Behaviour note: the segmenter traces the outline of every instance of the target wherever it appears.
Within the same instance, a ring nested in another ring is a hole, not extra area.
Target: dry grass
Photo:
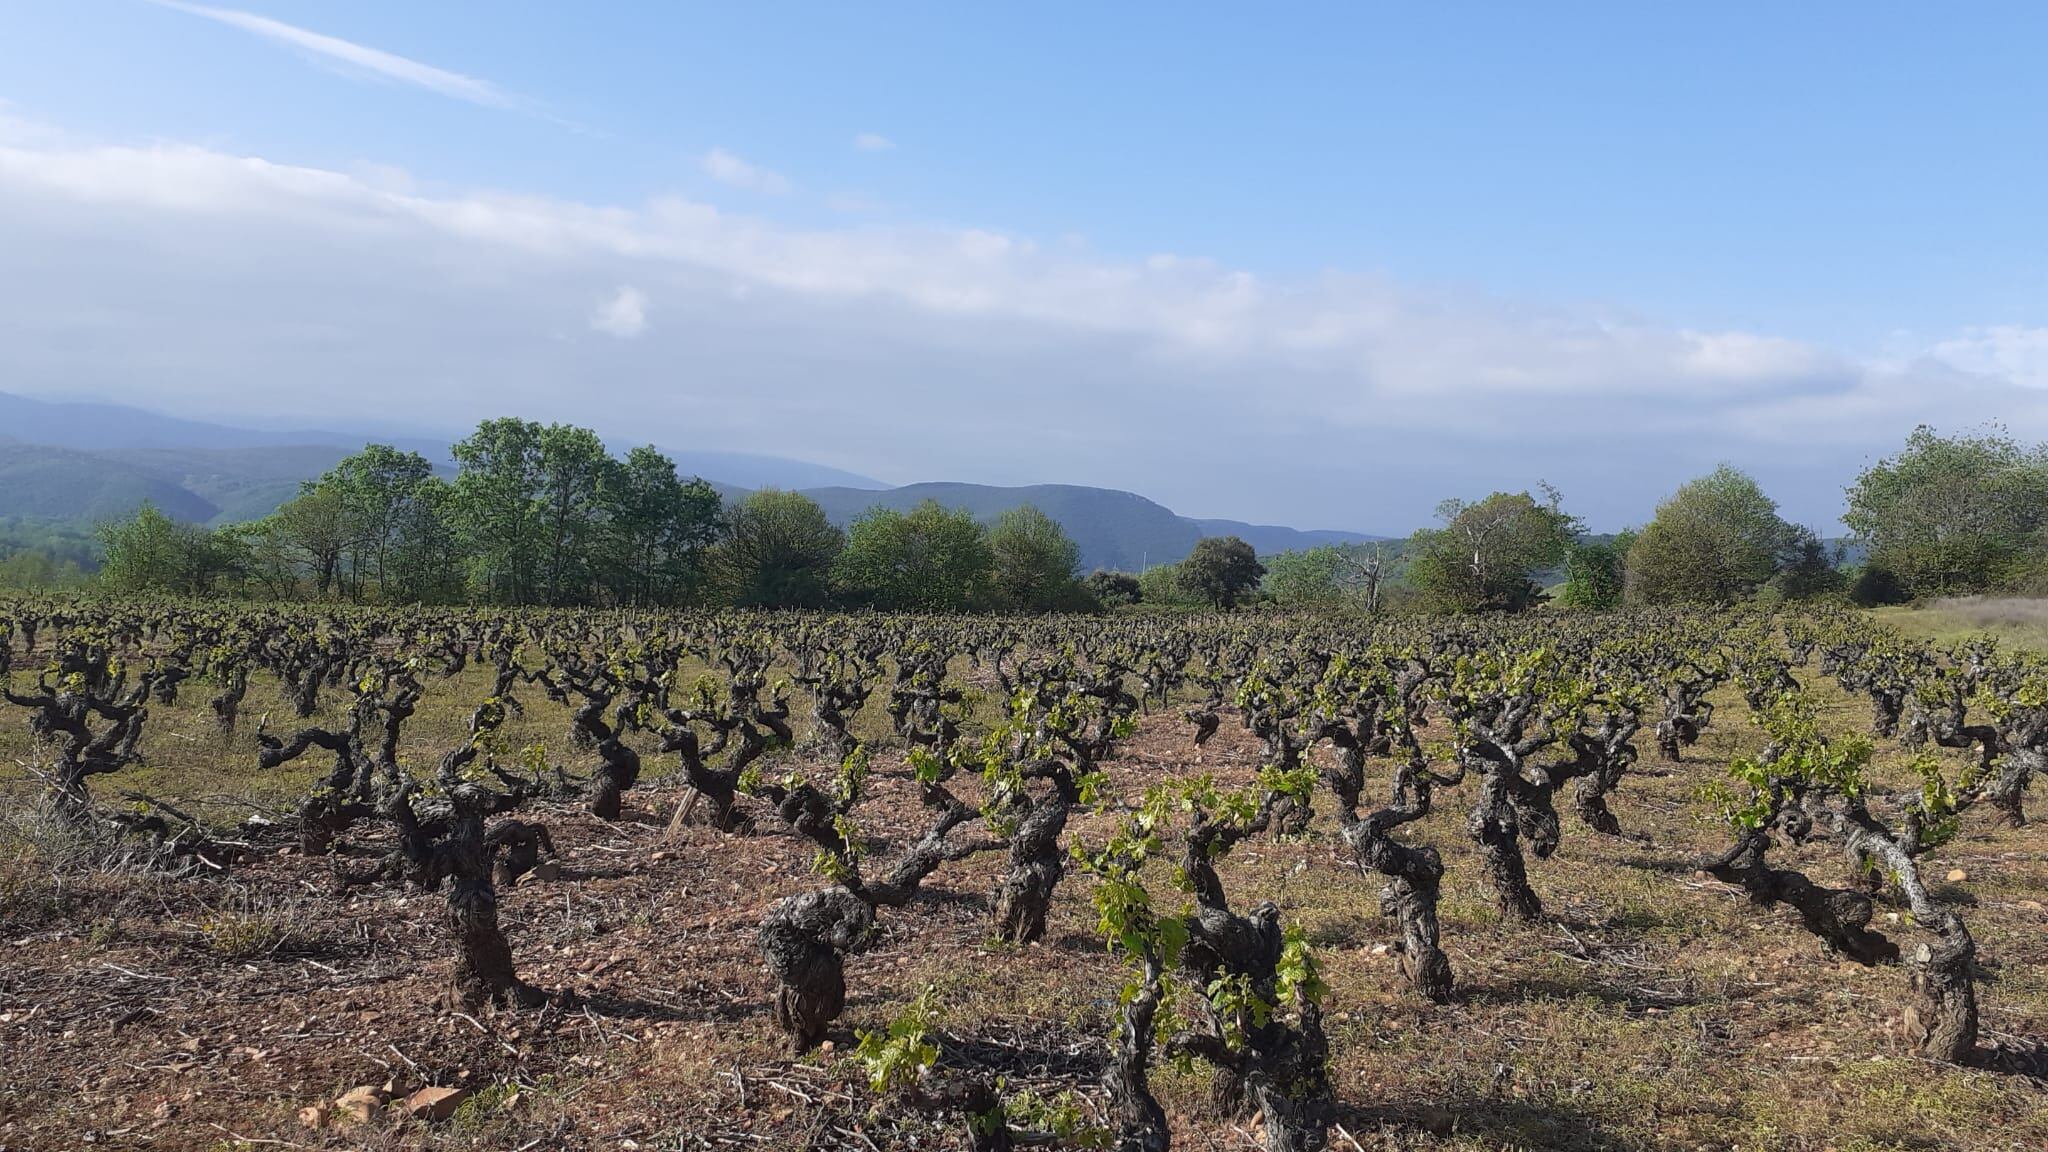
[[[1876,609],[1873,615],[1905,633],[1945,644],[1988,634],[2015,648],[2048,653],[2048,599],[2036,598],[1971,596],[1940,599],[1921,605]]]
[[[854,1029],[880,1027],[930,982],[941,988],[949,1050],[1003,1062],[1017,1085],[1092,1089],[1122,969],[1097,940],[1083,876],[1062,882],[1045,943],[1019,950],[990,942],[986,898],[1002,862],[988,855],[940,871],[927,898],[884,914],[880,937],[847,965],[851,998],[834,1051],[791,1062],[778,1052],[753,930],[774,900],[813,885],[809,849],[784,836],[661,835],[677,784],[650,754],[648,779],[627,796],[634,819],[607,826],[569,808],[542,812],[566,855],[563,880],[504,892],[502,913],[523,976],[578,1003],[537,1012],[458,1015],[433,1006],[449,970],[438,897],[386,887],[333,896],[325,862],[270,855],[222,877],[178,880],[102,874],[27,834],[0,843],[0,1146],[73,1147],[234,1148],[239,1138],[338,1148],[958,1147],[952,1129],[875,1107],[846,1053]],[[1738,700],[1730,699],[1687,763],[1627,780],[1613,805],[1625,827],[1651,835],[1648,846],[1597,837],[1569,820],[1558,856],[1530,867],[1550,919],[1534,929],[1499,922],[1463,829],[1470,788],[1441,791],[1437,811],[1412,832],[1446,854],[1443,933],[1462,991],[1445,1007],[1416,1001],[1396,974],[1377,889],[1341,856],[1327,810],[1302,841],[1246,843],[1221,869],[1234,900],[1273,899],[1319,943],[1331,989],[1330,1026],[1343,1129],[1364,1149],[1990,1150],[2048,1148],[2048,1093],[2035,1083],[1921,1061],[1893,1038],[1907,973],[1829,960],[1783,911],[1761,911],[1689,868],[1724,835],[1700,820],[1695,789],[1754,740]],[[2008,1034],[2048,1035],[2048,831],[1991,829],[1976,819],[1926,867],[1970,876],[1940,894],[1963,905],[1985,961],[1986,1026]],[[97,784],[103,796],[122,786],[192,803],[224,821],[291,803],[322,764],[258,774],[248,735],[222,748],[194,691],[179,706],[152,710],[148,765]],[[1173,711],[1148,717],[1110,770],[1114,795],[1130,800],[1163,775],[1211,771],[1228,784],[1250,780],[1257,748],[1231,724],[1199,752]],[[477,1087],[457,1119],[434,1128],[401,1121],[347,1134],[300,1130],[295,1110],[359,1083]],[[1202,1077],[1163,1069],[1157,1083],[1182,1148],[1254,1148],[1256,1127],[1207,1115]],[[433,686],[410,731],[407,761],[422,770],[454,739],[487,684],[475,674]],[[861,815],[885,857],[921,827],[913,788],[884,744],[875,795]],[[513,742],[562,746],[567,712],[535,695],[507,728]],[[0,768],[33,754],[15,712],[0,712]],[[1823,687],[1834,726],[1862,730],[1868,709]],[[1069,835],[1099,842],[1118,815],[1110,809],[1077,817]],[[1818,879],[1838,878],[1840,862],[1820,853],[1800,857]],[[861,723],[878,742],[887,726],[876,698]],[[250,720],[275,700],[266,684],[251,692]],[[18,776],[2,788],[19,804],[32,789]],[[1879,773],[1897,774],[1904,759],[1888,748]]]

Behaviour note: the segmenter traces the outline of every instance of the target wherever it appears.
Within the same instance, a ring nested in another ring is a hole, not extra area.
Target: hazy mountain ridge
[[[147,500],[177,519],[205,523],[218,514],[219,508],[200,494],[148,468],[131,465],[112,455],[80,451],[62,447],[0,441],[0,515],[62,521],[90,521],[126,516]]]
[[[980,520],[991,521],[1007,510],[1029,503],[1059,522],[1081,548],[1083,570],[1105,568],[1132,571],[1185,558],[1202,536],[1238,535],[1263,555],[1331,543],[1366,542],[1375,537],[1350,532],[1312,531],[1223,520],[1198,520],[1183,516],[1143,496],[1119,490],[1060,484],[1002,487],[963,483],[927,482],[872,493],[835,488],[805,490],[836,524],[846,525],[868,508],[877,505],[905,512],[927,498],[949,508],[965,508]]]
[[[267,433],[169,417],[116,405],[42,401],[0,392],[0,515],[83,523],[125,516],[147,499],[178,520],[217,524],[260,518],[296,495],[302,482],[316,478],[370,439],[419,452],[452,472],[446,441],[320,431]],[[1148,498],[1121,490],[1061,484],[1004,487],[948,481],[889,487],[864,476],[809,462],[752,454],[681,450],[668,452],[683,474],[704,476],[730,501],[767,485],[798,490],[819,502],[833,522],[845,526],[872,506],[906,511],[927,498],[990,522],[1009,509],[1032,503],[1059,522],[1080,547],[1084,571],[1099,568],[1134,570],[1179,560],[1205,535],[1239,535],[1264,554],[1332,543],[1369,541],[1375,537],[1344,531],[1303,531],[1281,526],[1184,517]]]

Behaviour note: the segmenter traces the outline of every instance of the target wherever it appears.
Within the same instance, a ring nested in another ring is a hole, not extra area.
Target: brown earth
[[[953,1126],[874,1098],[850,1053],[857,1029],[881,1028],[930,982],[945,1008],[944,1059],[1002,1070],[1008,1090],[1075,1091],[1084,1113],[1101,1110],[1096,1083],[1123,968],[1096,936],[1085,875],[1062,880],[1046,942],[1019,950],[990,943],[986,900],[1002,861],[993,853],[939,870],[918,902],[883,912],[876,941],[848,961],[849,1004],[830,1051],[790,1061],[773,1030],[755,926],[776,899],[817,885],[808,848],[786,835],[724,836],[698,826],[664,837],[680,788],[649,755],[650,777],[628,795],[629,820],[606,825],[569,806],[538,809],[563,852],[561,877],[503,892],[503,918],[521,976],[556,996],[544,1010],[462,1013],[438,1005],[451,966],[437,895],[385,886],[336,893],[329,861],[272,853],[217,875],[179,878],[57,866],[67,847],[18,819],[0,842],[0,1149],[555,1148],[953,1148],[965,1142]],[[1654,838],[1646,845],[1598,837],[1567,817],[1563,847],[1530,869],[1549,916],[1540,928],[1501,924],[1462,828],[1471,787],[1439,792],[1437,812],[1410,833],[1445,852],[1443,935],[1461,990],[1451,1005],[1430,1006],[1404,991],[1371,883],[1339,853],[1327,796],[1307,839],[1247,843],[1224,862],[1223,879],[1241,906],[1269,897],[1319,945],[1327,979],[1340,1149],[2048,1149],[2048,1091],[2034,1081],[1927,1063],[1894,1038],[1907,973],[1831,960],[1781,911],[1759,911],[1688,863],[1720,842],[1693,793],[1753,739],[1734,700],[1686,763],[1627,780],[1613,804],[1624,826]],[[1923,866],[1926,876],[1967,873],[1937,893],[1961,906],[1980,945],[1985,1026],[1994,1035],[2048,1035],[2048,830],[1993,830],[1973,815],[1964,835]],[[247,735],[222,750],[191,699],[151,716],[151,765],[94,784],[106,804],[127,786],[231,815],[243,799],[275,807],[303,790],[310,770],[258,778]],[[1257,746],[1231,722],[1201,751],[1173,711],[1148,717],[1111,767],[1110,801],[1073,822],[1068,837],[1100,843],[1124,804],[1165,775],[1210,771],[1227,785],[1250,780]],[[1258,1126],[1206,1114],[1204,1077],[1163,1067],[1155,1080],[1180,1149],[1258,1148]],[[471,1092],[447,1121],[410,1120],[396,1104],[355,1128],[306,1128],[300,1117],[363,1085],[396,1095],[435,1085]],[[875,794],[858,815],[882,859],[924,824],[897,750],[877,741]],[[484,687],[436,686],[416,725],[421,765]],[[567,713],[535,700],[512,736],[560,740]],[[29,758],[19,713],[0,709],[0,768]],[[1840,863],[1821,854],[1802,857],[1818,879],[1839,883]],[[1866,713],[1838,697],[1830,721],[1857,729]],[[31,785],[17,774],[0,796],[21,809]],[[1880,915],[1879,928],[1909,942],[1914,929]]]

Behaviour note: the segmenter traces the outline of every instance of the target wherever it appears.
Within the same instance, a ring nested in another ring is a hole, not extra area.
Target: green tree
[[[541,425],[511,417],[483,421],[475,431],[450,448],[460,468],[454,487],[452,509],[457,534],[466,556],[472,593],[478,598],[502,604],[530,603],[538,591],[544,529],[538,506],[542,490]]]
[[[279,549],[295,556],[318,597],[325,598],[339,589],[344,559],[360,542],[361,531],[357,515],[341,485],[321,481],[304,484],[299,495],[278,508],[269,519],[261,540],[269,564],[265,572],[273,571]]]
[[[1474,504],[1454,499],[1440,504],[1436,512],[1444,528],[1418,530],[1407,544],[1408,578],[1424,611],[1455,613],[1525,610],[1543,597],[1531,576],[1562,562],[1578,534],[1578,522],[1561,510],[1559,493],[1546,487],[1543,503],[1528,493],[1494,493]]]
[[[1089,575],[1084,582],[1085,588],[1100,606],[1111,609],[1140,603],[1144,599],[1140,578],[1127,572],[1108,570],[1097,570]]]
[[[1783,559],[1780,568],[1766,587],[1779,599],[1797,601],[1835,597],[1844,594],[1848,587],[1848,577],[1841,567],[1841,549],[1830,550],[1816,535],[1802,528],[1796,530],[1796,537]]]
[[[1205,603],[1201,597],[1188,591],[1180,578],[1181,566],[1176,563],[1151,566],[1137,576],[1141,601],[1149,605],[1182,608],[1198,608]]]
[[[1235,607],[1257,589],[1266,571],[1251,545],[1235,536],[1201,538],[1189,555],[1176,565],[1175,580],[1185,593],[1216,609],[1227,610]]]
[[[734,505],[728,515],[725,534],[709,555],[712,573],[728,603],[743,607],[823,607],[830,598],[830,574],[846,540],[842,531],[830,523],[820,505],[799,493],[769,488],[755,491]]]
[[[1606,541],[1579,541],[1568,547],[1566,555],[1567,580],[1559,597],[1560,602],[1569,607],[1597,610],[1611,609],[1619,605],[1624,597],[1626,560],[1637,534],[1632,530],[1625,530]]]
[[[105,555],[98,578],[103,587],[122,592],[160,591],[199,596],[213,591],[218,583],[238,570],[242,555],[232,539],[200,527],[176,522],[146,501],[132,518],[98,525],[95,532]]]
[[[260,520],[225,526],[220,531],[235,538],[245,559],[245,577],[264,598],[274,600],[294,599],[302,593],[302,575],[306,567],[306,556],[302,547],[289,537],[280,514],[275,514]]]
[[[834,580],[848,601],[885,610],[937,612],[971,610],[988,604],[996,560],[985,528],[965,509],[951,511],[928,499],[906,514],[876,505],[856,519],[847,534],[845,547],[834,566]]]
[[[1347,559],[1335,545],[1323,545],[1311,549],[1282,552],[1265,560],[1264,590],[1279,606],[1295,609],[1322,610],[1338,607],[1348,599],[1342,582]]]
[[[1627,557],[1627,597],[1632,603],[1653,604],[1684,602],[1726,603],[1749,597],[1771,579],[1802,535],[1778,515],[1777,507],[1750,476],[1725,464],[1706,476],[1687,482],[1658,506],[1656,514],[1631,547]]]
[[[650,446],[631,449],[606,493],[605,512],[608,547],[608,585],[615,602],[642,605],[676,605],[693,601],[704,582],[706,555],[720,533],[722,501],[717,491],[702,479],[681,480],[671,459]]]
[[[1943,437],[1923,424],[1909,436],[1904,451],[1865,470],[1847,491],[1848,508],[1843,521],[1868,548],[1868,569],[1894,577],[1913,595],[1942,595],[2009,588],[2022,579],[2030,566],[2039,565],[2048,524],[2048,447],[2024,447],[1996,428],[1974,436]]]
[[[1081,586],[1077,574],[1080,558],[1079,546],[1069,538],[1059,524],[1035,506],[1028,504],[1003,512],[988,535],[988,544],[993,556],[995,590],[1003,605],[1018,610],[1038,612],[1076,609],[1092,599]]]
[[[346,510],[350,532],[344,576],[350,598],[389,601],[434,599],[429,590],[444,590],[452,582],[446,574],[423,582],[423,566],[445,564],[452,559],[452,551],[440,546],[447,529],[433,520],[445,502],[441,489],[446,486],[423,455],[373,443],[339,462],[316,482],[315,489],[336,494]]]
[[[445,603],[462,601],[466,592],[465,559],[461,539],[454,522],[456,503],[454,488],[439,477],[430,475],[410,488],[391,524],[392,538],[380,576],[379,596],[393,603]]]
[[[539,489],[537,495],[542,567],[541,602],[550,605],[586,603],[591,599],[594,583],[590,560],[600,552],[607,488],[615,483],[620,464],[609,455],[601,439],[589,429],[553,423],[541,429],[538,436]]]
[[[18,590],[75,587],[85,582],[85,574],[75,560],[54,558],[49,552],[38,549],[26,549],[9,553],[0,559],[0,589]]]

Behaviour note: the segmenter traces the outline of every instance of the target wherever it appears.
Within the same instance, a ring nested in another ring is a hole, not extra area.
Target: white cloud
[[[1926,352],[1931,357],[1972,371],[2003,377],[2030,387],[2048,389],[2048,327],[2003,325],[1971,328],[1949,339],[1934,343]]]
[[[855,149],[867,152],[880,152],[893,150],[896,146],[892,140],[880,134],[869,132],[860,132],[853,137],[852,144]]]
[[[1553,480],[1597,528],[1643,520],[1661,493],[1724,459],[1752,468],[1795,518],[1826,527],[1840,510],[1840,485],[1922,420],[1953,428],[2001,417],[2021,436],[2048,435],[2048,388],[2041,388],[2044,342],[2036,328],[1965,332],[1910,361],[1883,365],[1765,333],[1684,330],[1593,307],[1544,306],[1357,275],[1283,281],[1171,254],[1132,262],[995,231],[866,224],[800,228],[675,197],[624,207],[491,192],[448,193],[372,167],[350,174],[183,146],[110,147],[0,132],[0,376],[12,391],[72,391],[167,408],[311,423],[377,412],[381,419],[452,428],[501,413],[592,423],[629,411],[619,437],[797,456],[893,478],[1092,483],[1134,489],[1188,513],[1394,532],[1424,523],[1437,499]],[[568,315],[619,341],[557,340]]]
[[[523,102],[489,82],[350,41],[312,31],[249,12],[175,0],[149,0],[160,6],[228,25],[374,75],[486,107],[513,109],[522,107]]]
[[[748,190],[773,195],[787,195],[791,186],[788,180],[780,174],[752,163],[721,148],[714,148],[702,158],[701,164],[705,172],[722,183]]]
[[[591,328],[623,339],[637,337],[647,328],[646,313],[647,298],[645,293],[631,286],[621,286],[594,309],[590,317]]]

